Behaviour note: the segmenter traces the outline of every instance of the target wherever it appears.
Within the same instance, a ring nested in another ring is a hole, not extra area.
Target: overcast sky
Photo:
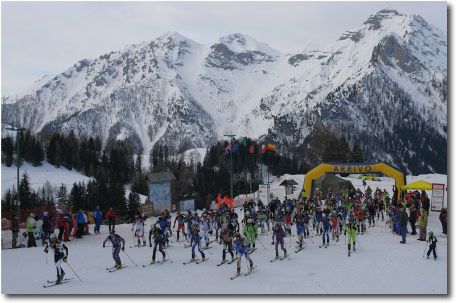
[[[344,31],[358,27],[371,15],[384,8],[391,8],[405,14],[419,14],[430,23],[446,31],[447,23],[447,13],[446,2],[368,2],[69,2],[1,2],[1,75],[2,95],[10,95],[21,91],[43,76],[61,73],[83,58],[95,58],[105,53],[121,49],[128,45],[151,40],[169,31],[175,31],[186,37],[206,45],[216,42],[220,37],[237,32],[245,34],[282,52],[295,52],[307,47],[321,47],[335,41]]]

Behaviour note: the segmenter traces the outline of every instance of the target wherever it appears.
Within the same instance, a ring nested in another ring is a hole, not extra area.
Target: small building
[[[295,187],[295,185],[299,185],[298,184],[295,180],[291,179],[287,179],[289,180],[285,180],[278,186],[283,186],[285,187],[285,191],[286,195],[292,195],[294,191]]]
[[[169,172],[162,172],[160,173],[152,173],[148,174],[146,178],[149,183],[149,194],[148,199],[153,205],[153,209],[154,215],[158,215],[167,208],[171,212],[171,182],[176,179],[173,173]]]

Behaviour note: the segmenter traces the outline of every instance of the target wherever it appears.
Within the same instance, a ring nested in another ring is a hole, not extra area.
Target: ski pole
[[[260,243],[263,247],[265,249],[266,251],[266,249],[262,242],[260,238],[258,236],[258,239]]]
[[[168,257],[169,261],[172,263],[173,262],[170,257],[169,254],[166,249],[163,249]]]
[[[70,265],[68,262],[65,262],[74,273],[78,278],[82,283],[82,281],[75,271],[74,270]]]
[[[424,257],[427,246],[427,242],[426,242],[424,251],[423,252],[423,256],[421,257]]]
[[[359,239],[360,238],[356,237],[355,238],[358,243],[361,250],[362,250],[362,248],[360,244]]]
[[[125,251],[123,251],[135,266],[138,266],[129,256]]]
[[[48,258],[47,257],[48,253],[46,252],[45,256],[46,254],[46,264],[48,264]]]

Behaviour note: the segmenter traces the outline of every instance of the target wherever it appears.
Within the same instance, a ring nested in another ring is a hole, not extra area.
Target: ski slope
[[[269,262],[275,254],[270,235],[259,237],[256,243],[257,249],[251,256],[256,268],[249,277],[241,276],[234,280],[228,279],[236,273],[236,262],[218,267],[215,265],[221,261],[222,247],[215,243],[211,244],[212,248],[205,253],[210,259],[203,264],[182,265],[191,259],[191,248],[184,248],[184,243],[172,243],[167,251],[173,263],[168,262],[143,268],[142,265],[151,262],[152,250],[149,246],[138,248],[129,248],[134,243],[130,225],[119,225],[116,232],[126,239],[126,252],[138,266],[133,265],[124,252],[120,254],[123,264],[128,267],[113,273],[107,272],[105,268],[114,265],[111,255],[111,248],[102,248],[102,243],[107,235],[107,226],[102,226],[102,235],[92,235],[66,243],[69,249],[69,263],[83,281],[78,280],[67,264],[63,265],[67,277],[75,277],[68,283],[45,289],[46,280],[55,280],[56,272],[51,255],[46,265],[43,247],[2,250],[2,293],[7,294],[231,294],[235,293],[262,294],[447,294],[447,238],[438,237],[437,260],[422,258],[425,242],[415,240],[418,236],[408,236],[406,245],[399,244],[400,237],[391,233],[381,220],[374,228],[368,228],[367,234],[358,236],[357,250],[348,258],[343,234],[338,242],[330,241],[329,248],[319,248],[321,237],[315,237],[305,240],[305,249],[298,253],[294,253],[296,237],[289,238],[285,239],[286,249],[290,252],[291,260]],[[438,217],[439,213],[432,212],[429,219],[428,230],[433,230],[436,235],[441,235],[441,227]],[[10,247],[11,231],[2,231],[2,239],[5,246]],[[242,274],[247,271],[246,261],[242,258],[241,267]],[[146,230],[155,219],[149,218],[147,222]],[[157,260],[161,260],[161,254],[157,253]],[[176,241],[174,235],[170,241]]]

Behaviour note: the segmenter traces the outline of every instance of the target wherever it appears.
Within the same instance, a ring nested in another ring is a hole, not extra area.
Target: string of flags
[[[237,152],[239,149],[239,145],[237,142],[234,147],[230,144],[229,143],[225,149],[225,154],[229,154],[232,150],[232,152]],[[274,151],[276,150],[276,145],[270,144],[269,143],[266,145],[262,145],[262,149],[260,153],[265,154],[267,150]],[[254,152],[254,145],[252,144],[248,149],[250,154],[253,154]],[[243,142],[242,142],[245,147],[247,147],[247,142],[246,138],[243,138]]]

